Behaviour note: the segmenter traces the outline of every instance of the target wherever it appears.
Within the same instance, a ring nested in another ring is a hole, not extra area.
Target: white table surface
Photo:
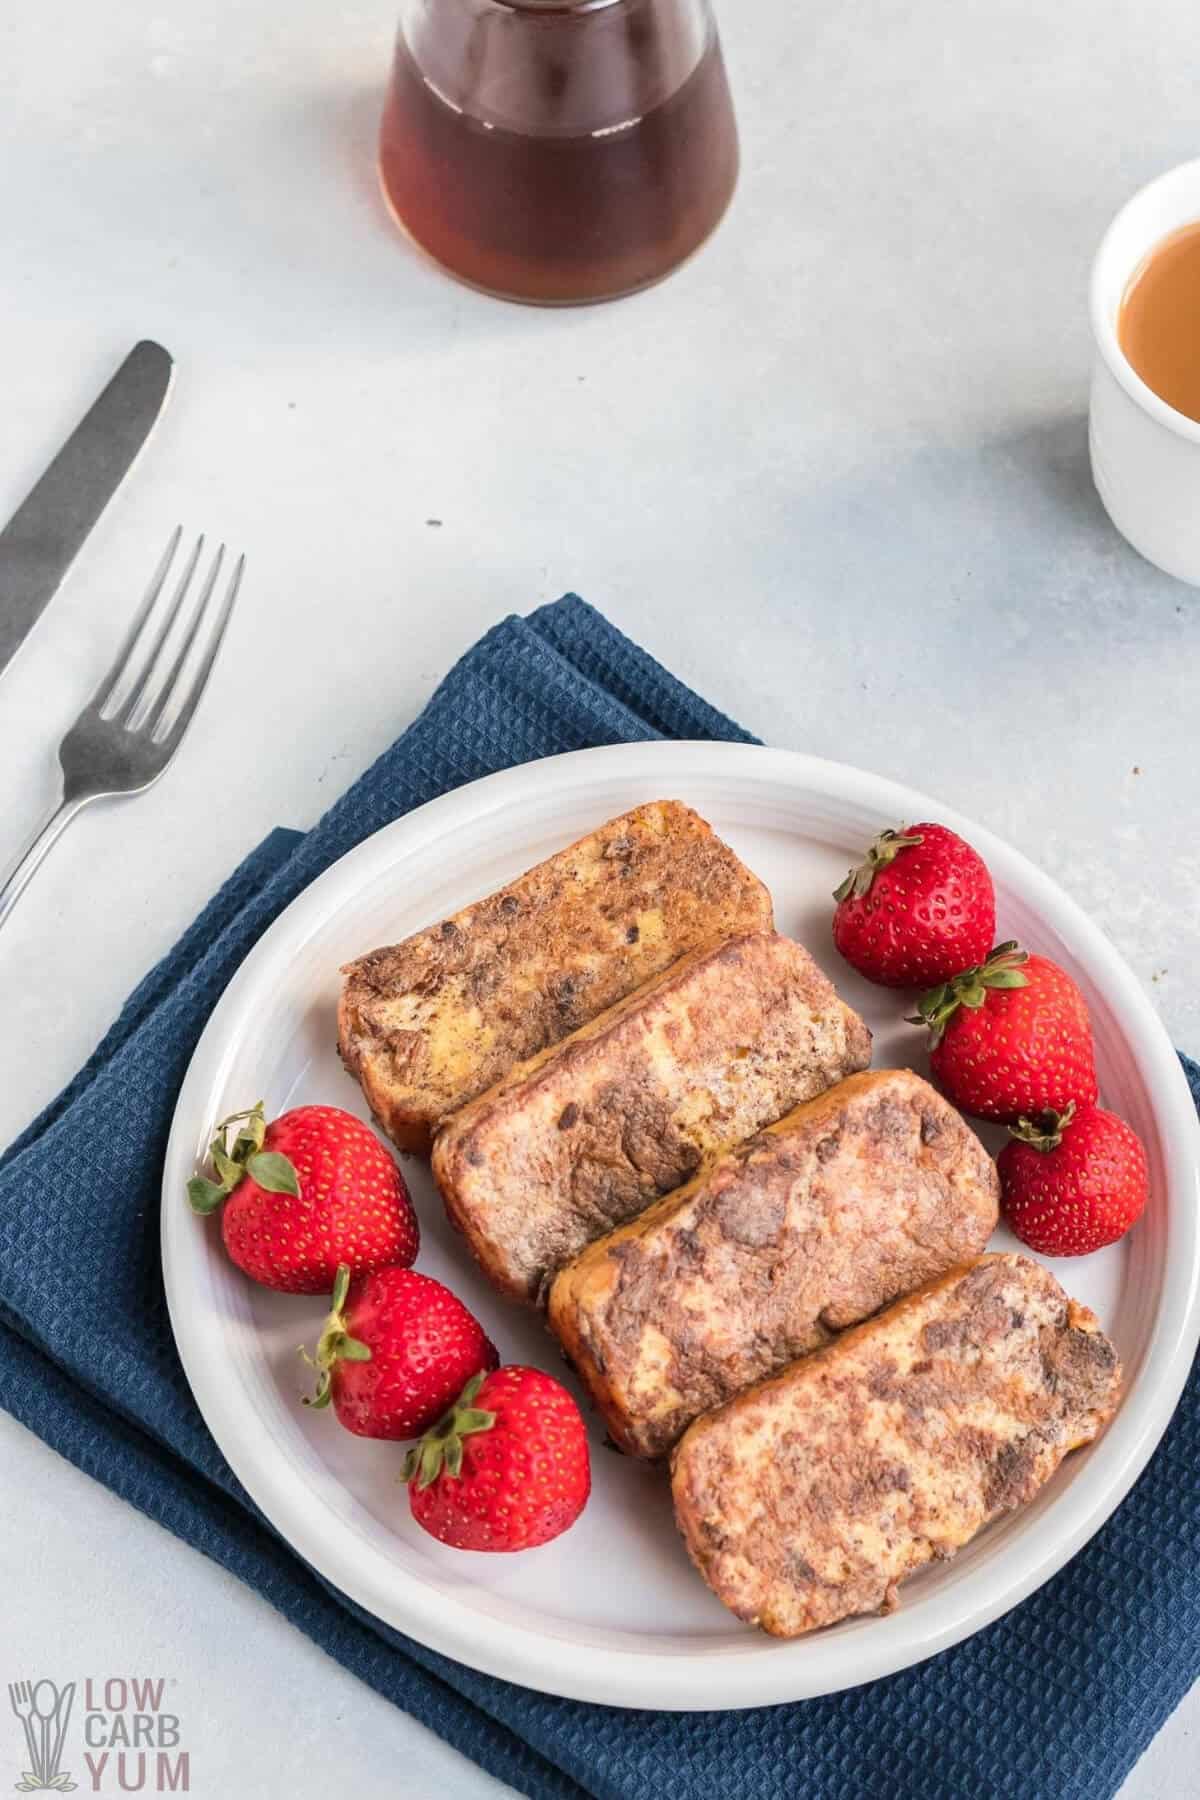
[[[462,291],[416,259],[382,216],[371,160],[393,5],[299,0],[7,0],[0,15],[0,518],[16,503],[130,342],[156,335],[179,359],[177,391],[154,445],[0,689],[0,833],[13,846],[53,797],[56,738],[112,651],[120,623],[176,518],[247,549],[249,582],[218,681],[178,767],[147,797],[79,820],[7,928],[0,951],[0,1140],[12,1136],[76,1069],[132,985],[271,824],[307,825],[412,717],[452,658],[498,617],[575,588],[767,740],[861,763],[931,789],[1024,847],[1091,909],[1147,983],[1178,1043],[1200,1049],[1200,844],[1195,831],[1195,697],[1200,688],[1200,597],[1140,562],[1108,526],[1090,487],[1085,452],[1087,262],[1107,219],[1136,184],[1195,151],[1194,0],[1058,0],[726,6],[725,37],[743,123],[745,170],[737,204],[714,244],[674,281],[619,307],[542,314]],[[0,1681],[32,1668],[173,1675],[199,1795],[484,1795],[498,1787],[350,1678],[241,1587],[78,1474],[0,1413]],[[1200,1701],[1193,1694],[1129,1779],[1129,1800],[1194,1796]]]

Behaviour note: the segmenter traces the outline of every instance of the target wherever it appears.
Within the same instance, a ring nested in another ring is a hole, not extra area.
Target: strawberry
[[[945,981],[985,959],[995,936],[995,902],[992,882],[984,862],[969,844],[943,825],[925,823],[881,833],[870,846],[863,861],[835,891],[834,937],[838,950],[857,971],[875,983],[891,987],[925,986]]]
[[[964,1111],[1006,1123],[1049,1109],[1061,1111],[1072,1101],[1082,1106],[1094,1103],[1098,1096],[1090,1022],[1083,996],[1066,972],[1047,958],[1028,954],[1011,942],[997,946],[985,962],[924,994],[912,1023],[929,1025],[932,1071],[948,1097]]]
[[[474,1374],[496,1368],[499,1355],[477,1321],[457,1297],[439,1281],[406,1268],[390,1267],[351,1278],[350,1266],[341,1264],[334,1285],[331,1310],[312,1360],[319,1371],[316,1393],[310,1404],[319,1409],[332,1402],[341,1425],[358,1436],[391,1440],[418,1437],[435,1424]]]
[[[197,1213],[210,1214],[224,1202],[222,1233],[230,1257],[249,1277],[268,1287],[291,1293],[328,1293],[343,1262],[356,1273],[412,1263],[418,1251],[419,1229],[404,1179],[372,1131],[353,1115],[332,1106],[301,1106],[267,1125],[261,1101],[247,1113],[235,1114],[219,1124],[209,1154],[218,1180],[196,1177],[188,1182],[189,1201]],[[240,1127],[230,1150],[225,1131],[234,1123]]]
[[[1148,1172],[1144,1149],[1134,1130],[1116,1115],[1095,1105],[1076,1109],[1072,1103],[1061,1111],[1047,1110],[1011,1128],[1012,1139],[997,1157],[1005,1218],[1018,1238],[1035,1250],[1050,1256],[1086,1255],[1121,1238],[1142,1214],[1148,1197]]]
[[[590,1467],[585,1425],[575,1401],[558,1382],[537,1369],[514,1365],[471,1378],[454,1405],[408,1454],[404,1468],[413,1518],[436,1538],[452,1547],[481,1551],[506,1552],[534,1547],[555,1538],[573,1524],[582,1511],[590,1492]]]

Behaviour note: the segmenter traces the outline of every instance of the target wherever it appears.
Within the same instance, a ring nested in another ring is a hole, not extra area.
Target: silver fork
[[[199,537],[166,604],[159,606],[182,536],[182,527],[176,528],[113,664],[59,746],[64,787],[61,802],[18,857],[0,886],[0,927],[63,830],[83,806],[98,798],[141,793],[161,776],[178,750],[211,674],[241,583],[246,558],[239,555],[194,670],[184,680],[185,666],[199,639],[225,558],[225,545],[219,546],[186,620],[181,615],[204,549],[204,537]],[[165,675],[156,669],[176,622],[181,623],[178,647]]]
[[[37,1782],[44,1779],[45,1771],[41,1763],[40,1753],[34,1737],[32,1722],[33,1705],[32,1686],[27,1680],[8,1684],[10,1703],[13,1712],[23,1725],[31,1766],[30,1773]]]

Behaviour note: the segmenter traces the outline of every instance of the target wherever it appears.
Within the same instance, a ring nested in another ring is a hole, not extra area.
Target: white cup
[[[1117,215],[1101,243],[1093,267],[1090,292],[1091,321],[1095,344],[1089,418],[1089,445],[1094,482],[1111,520],[1136,550],[1164,571],[1194,585],[1200,585],[1200,425],[1160,399],[1135,372],[1120,348],[1117,332],[1119,308],[1130,279],[1148,253],[1169,233],[1200,220],[1200,158],[1174,168],[1142,188]]]

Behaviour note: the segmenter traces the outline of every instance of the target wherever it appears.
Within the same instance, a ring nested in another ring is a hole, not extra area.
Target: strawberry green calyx
[[[1073,1100],[1060,1113],[1050,1109],[1039,1112],[1033,1118],[1022,1116],[1016,1125],[1008,1128],[1011,1137],[1043,1153],[1048,1153],[1061,1147],[1064,1133],[1075,1118],[1076,1106]]]
[[[328,1407],[331,1397],[332,1370],[338,1361],[366,1362],[371,1360],[371,1350],[366,1344],[353,1337],[346,1328],[344,1309],[351,1277],[349,1264],[339,1264],[331,1299],[331,1307],[317,1345],[315,1356],[309,1357],[302,1348],[301,1355],[318,1370],[316,1390],[312,1397],[305,1397],[303,1403],[317,1410]]]
[[[212,1214],[247,1174],[267,1191],[299,1196],[299,1180],[292,1162],[280,1153],[263,1149],[266,1131],[264,1104],[261,1100],[251,1109],[230,1116],[218,1123],[209,1151],[209,1158],[218,1179],[212,1180],[202,1176],[193,1177],[187,1184],[188,1199],[193,1211],[202,1215]],[[240,1127],[230,1148],[227,1136],[228,1128],[236,1124]]]
[[[845,879],[834,891],[834,899],[839,903],[852,898],[862,898],[869,892],[877,872],[891,863],[901,849],[921,844],[924,840],[920,833],[909,833],[888,829],[879,834],[869,848],[863,862],[849,871]]]
[[[461,1474],[463,1455],[462,1438],[470,1434],[490,1429],[496,1422],[496,1413],[478,1408],[473,1405],[485,1377],[485,1371],[480,1371],[468,1381],[457,1401],[407,1454],[402,1475],[403,1482],[410,1483],[415,1479],[419,1490],[429,1487],[443,1471],[455,1479]]]
[[[975,1011],[984,1005],[988,990],[1021,988],[1028,985],[1028,976],[1021,970],[1029,955],[1013,940],[996,946],[985,962],[928,991],[918,1000],[918,1014],[909,1017],[907,1022],[929,1027],[931,1049],[939,1044],[951,1019],[961,1005]]]

